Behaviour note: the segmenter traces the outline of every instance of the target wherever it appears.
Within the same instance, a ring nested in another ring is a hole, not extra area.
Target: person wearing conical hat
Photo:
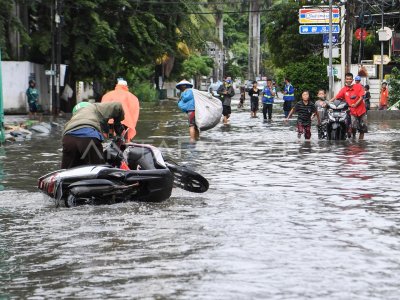
[[[139,117],[139,113],[140,107],[138,98],[133,94],[129,91],[127,82],[121,78],[119,78],[114,90],[107,93],[103,96],[101,101],[102,103],[113,102],[120,102],[123,106],[125,117],[122,124],[129,128],[125,137],[127,141],[131,141],[137,133],[135,128]]]
[[[194,97],[192,89],[193,85],[186,80],[181,80],[176,86],[177,89],[180,90],[180,98],[178,103],[178,107],[184,112],[188,115],[189,128],[190,140],[192,143],[199,139],[199,131],[196,125],[195,120],[195,104]]]

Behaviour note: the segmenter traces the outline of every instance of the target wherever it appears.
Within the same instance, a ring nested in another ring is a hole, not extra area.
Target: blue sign
[[[325,46],[329,46],[329,34],[323,34],[323,45]],[[332,34],[332,44],[335,45],[338,43],[339,38],[338,34]]]
[[[302,34],[325,34],[329,33],[329,25],[300,25],[299,28],[299,33]],[[338,25],[332,25],[332,33],[339,33],[340,31],[340,26]]]

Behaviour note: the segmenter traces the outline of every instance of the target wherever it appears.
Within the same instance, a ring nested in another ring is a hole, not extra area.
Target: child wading
[[[308,140],[311,138],[311,118],[313,114],[316,114],[318,121],[318,125],[320,125],[320,118],[317,113],[315,105],[310,101],[310,96],[308,91],[303,91],[302,96],[301,94],[302,99],[298,102],[296,104],[290,111],[288,117],[284,120],[287,122],[295,111],[298,115],[297,123],[298,137],[300,138],[304,132],[305,139]]]

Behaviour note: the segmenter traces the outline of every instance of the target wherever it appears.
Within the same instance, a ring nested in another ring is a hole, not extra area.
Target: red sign
[[[300,24],[325,24],[329,23],[329,7],[315,7],[311,8],[301,8],[299,11],[299,20]],[[332,22],[336,24],[340,22],[340,12],[339,8],[335,7],[333,8],[332,9]]]
[[[366,29],[364,28],[358,28],[355,32],[354,34],[356,39],[359,40],[365,40],[365,38],[369,35]]]

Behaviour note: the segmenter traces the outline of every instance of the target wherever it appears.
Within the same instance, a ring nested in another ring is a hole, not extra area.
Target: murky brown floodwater
[[[210,180],[210,190],[204,194],[193,194],[176,189],[169,200],[161,204],[129,203],[107,206],[84,206],[71,209],[54,207],[51,201],[36,190],[37,177],[58,168],[60,160],[60,129],[54,128],[50,137],[34,135],[31,141],[1,147],[0,162],[3,190],[0,194],[0,299],[48,299],[55,298],[78,299],[319,299],[398,299],[400,288],[400,181],[399,173],[400,147],[400,122],[371,123],[365,142],[349,141],[333,143],[317,140],[314,127],[312,142],[298,141],[294,128],[294,120],[288,125],[283,124],[280,114],[272,123],[263,124],[260,119],[251,119],[248,110],[233,113],[230,126],[220,126],[202,134],[202,140],[194,146],[189,145],[185,118],[170,101],[157,105],[144,104],[141,114],[138,140],[160,146],[165,154],[190,165]]]

